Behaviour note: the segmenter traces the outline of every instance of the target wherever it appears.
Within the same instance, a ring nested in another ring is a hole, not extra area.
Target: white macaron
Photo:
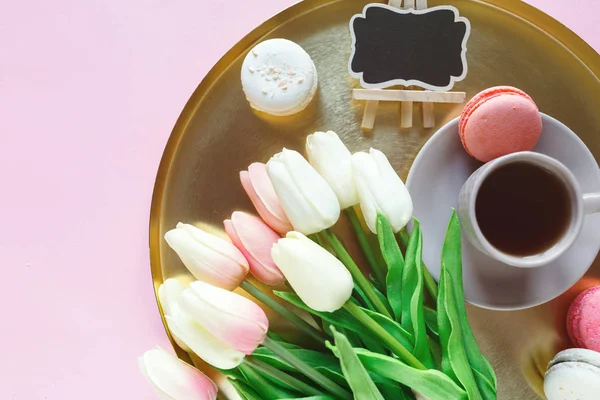
[[[548,371],[546,373],[544,383],[544,391],[548,400],[595,400],[600,399],[600,353],[589,350],[581,349],[569,349],[560,353],[550,362]]]
[[[271,39],[262,42],[255,46],[247,55],[242,65],[241,76],[242,86],[248,101],[253,108],[273,115],[282,116],[294,114],[306,108],[316,93],[318,82],[316,67],[310,56],[304,49],[294,42],[284,39]]]

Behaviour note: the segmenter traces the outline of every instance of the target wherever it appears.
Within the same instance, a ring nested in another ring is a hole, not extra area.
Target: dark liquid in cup
[[[540,253],[552,247],[563,236],[571,221],[571,204],[569,192],[563,181],[545,169],[526,162],[517,162],[500,167],[491,173],[482,184],[476,199],[476,216],[480,229],[487,240],[496,248],[505,253],[516,256],[526,256]]]

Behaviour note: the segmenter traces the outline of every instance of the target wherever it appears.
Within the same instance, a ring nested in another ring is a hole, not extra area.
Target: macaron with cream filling
[[[570,349],[559,353],[550,363],[544,379],[544,391],[548,400],[596,400],[600,398],[600,353],[589,350],[581,349]]]
[[[542,119],[537,106],[531,97],[521,90],[513,87],[503,86],[486,89],[473,97],[466,105],[460,117],[459,126],[459,134],[463,145],[468,154],[482,162],[487,162],[499,157],[516,152],[533,150],[539,139],[542,131]]]
[[[255,46],[247,55],[242,65],[241,76],[242,86],[247,99],[251,106],[257,110],[273,115],[280,116],[292,115],[301,111],[308,105],[315,95],[318,85],[318,79],[316,67],[309,54],[299,45],[289,40],[283,39],[271,39],[262,42]]]
[[[567,330],[570,338],[575,346],[600,352],[600,286],[596,286],[583,292],[574,300],[569,309],[567,316]]]

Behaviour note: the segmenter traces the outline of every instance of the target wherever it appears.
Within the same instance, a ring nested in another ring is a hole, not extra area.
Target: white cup
[[[459,195],[458,214],[465,234],[473,246],[489,256],[506,264],[517,267],[528,268],[538,267],[552,262],[565,252],[575,241],[582,228],[585,214],[600,213],[600,193],[583,194],[573,173],[564,165],[555,159],[540,153],[530,152],[519,152],[500,157],[484,165],[474,172],[464,184]],[[525,256],[517,256],[505,253],[492,245],[484,236],[478,224],[475,209],[476,199],[482,184],[492,172],[500,167],[517,162],[526,162],[540,167],[551,173],[562,181],[568,190],[571,203],[571,211],[570,222],[562,237],[551,247],[541,253]]]

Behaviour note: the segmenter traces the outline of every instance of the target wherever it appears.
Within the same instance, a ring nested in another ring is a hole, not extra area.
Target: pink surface
[[[473,97],[465,106],[462,112],[459,123],[459,133],[464,149],[473,157],[483,162],[487,162],[505,155],[521,151],[532,151],[539,139],[542,131],[542,119],[537,106],[529,95],[517,88],[506,86],[499,86],[486,89]]]
[[[4,351],[0,360],[0,400],[156,399],[154,394],[137,370],[136,357],[156,344],[168,345],[156,308],[150,280],[147,233],[149,207],[155,174],[164,144],[181,109],[203,76],[226,50],[261,21],[294,1],[290,0],[261,0],[231,3],[214,0],[143,1],[91,0],[3,1],[0,9],[0,177],[2,182],[0,244],[0,264],[5,275],[0,296],[3,307],[2,341]],[[529,0],[569,26],[600,50],[600,5],[593,0],[579,0],[566,9],[562,0]]]

